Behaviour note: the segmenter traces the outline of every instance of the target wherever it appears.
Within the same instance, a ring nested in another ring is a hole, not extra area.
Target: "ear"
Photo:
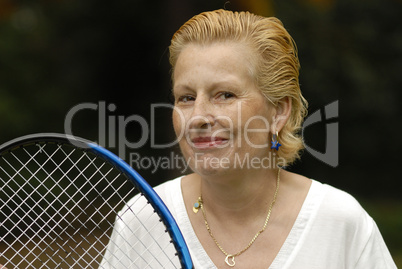
[[[284,126],[288,120],[290,116],[292,108],[292,99],[289,97],[283,97],[278,103],[275,109],[275,113],[272,117],[271,132],[273,134],[275,134],[281,130]]]

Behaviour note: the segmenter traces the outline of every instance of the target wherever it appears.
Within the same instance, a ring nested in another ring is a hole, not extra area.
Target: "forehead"
[[[253,53],[249,46],[241,42],[217,42],[204,45],[190,43],[183,49],[179,56],[174,69],[173,77],[175,82],[179,79],[185,78],[186,76],[197,75],[201,72],[202,74],[209,73],[213,74],[217,76],[227,74],[239,75],[242,73],[253,79],[256,61],[255,58],[255,53]]]

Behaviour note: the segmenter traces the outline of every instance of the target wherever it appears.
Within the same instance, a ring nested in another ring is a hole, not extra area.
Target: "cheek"
[[[174,130],[177,138],[179,142],[184,138],[185,134],[185,130],[187,122],[187,120],[183,111],[175,107],[175,108],[173,111],[172,118]]]
[[[172,116],[173,125],[176,136],[178,137],[182,131],[184,123],[182,118],[180,114],[175,110],[174,109]]]
[[[243,139],[250,140],[251,144],[257,143],[259,145],[267,143],[266,142],[269,138],[270,128],[269,113],[264,113],[268,111],[266,111],[265,107],[257,105],[251,109],[242,110],[242,118],[240,126],[241,126],[240,134],[241,134]]]

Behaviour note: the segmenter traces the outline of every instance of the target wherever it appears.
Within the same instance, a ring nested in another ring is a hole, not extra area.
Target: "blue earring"
[[[276,151],[278,151],[280,146],[282,145],[278,142],[278,132],[275,133],[277,134],[273,134],[272,137],[271,145],[271,149],[276,149]]]

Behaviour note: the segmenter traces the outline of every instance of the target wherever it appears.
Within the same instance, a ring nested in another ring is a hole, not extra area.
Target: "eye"
[[[218,99],[225,100],[230,99],[235,97],[235,94],[234,94],[230,92],[222,92],[218,94]]]
[[[186,95],[178,97],[176,102],[181,103],[186,103],[190,102],[195,101],[195,97],[194,97],[190,95]]]

